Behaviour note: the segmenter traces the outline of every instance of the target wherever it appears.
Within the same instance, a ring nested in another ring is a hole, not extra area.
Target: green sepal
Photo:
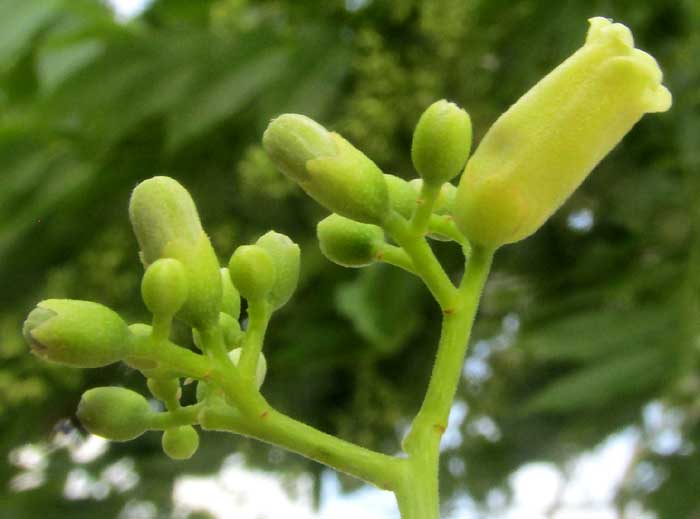
[[[172,316],[180,310],[187,300],[188,294],[187,275],[184,267],[180,261],[172,258],[160,258],[148,266],[144,274],[141,285],[141,292],[143,301],[150,312],[155,315]]]
[[[375,225],[361,223],[336,214],[332,214],[319,222],[317,226],[317,234],[320,248],[325,257],[336,264],[347,267],[363,267],[375,262],[378,244],[385,242],[383,229]]]
[[[268,252],[272,260],[275,270],[275,281],[269,293],[268,298],[273,310],[277,310],[288,302],[297,287],[300,267],[300,247],[285,235],[274,231],[270,231],[257,240],[256,244]]]
[[[144,433],[150,426],[151,418],[154,414],[145,398],[136,392],[120,387],[101,387],[87,390],[81,398],[76,415],[85,428],[93,434],[115,441],[127,441],[136,438]]]
[[[57,299],[51,299],[40,302],[28,316],[23,326],[23,335],[28,342],[33,353],[45,360],[76,367],[91,368],[105,366],[121,360],[128,356],[133,348],[132,337],[127,325],[118,314],[107,307],[97,303],[79,300]]]
[[[445,100],[440,100],[429,106],[421,116],[414,131],[411,152],[412,159],[414,166],[424,181],[429,185],[438,186],[450,180],[459,174],[465,164],[470,152],[472,136],[472,129],[470,117],[467,113],[456,105]]]
[[[196,430],[192,426],[184,425],[165,430],[162,437],[162,446],[164,453],[174,460],[185,460],[191,458],[197,451],[199,444],[199,436]]]
[[[271,257],[267,250],[257,245],[243,245],[236,249],[229,262],[229,272],[234,285],[241,295],[249,301],[259,301],[265,299],[270,292],[275,282],[276,276],[275,268]]]

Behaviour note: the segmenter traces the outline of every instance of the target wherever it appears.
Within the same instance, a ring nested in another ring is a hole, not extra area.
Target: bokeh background
[[[24,317],[38,300],[49,297],[91,299],[113,307],[132,322],[149,319],[137,292],[142,272],[126,215],[129,193],[138,181],[153,175],[172,175],[192,191],[221,260],[272,227],[301,244],[303,272],[297,296],[274,318],[265,350],[271,367],[263,392],[275,406],[326,431],[385,452],[394,452],[424,390],[438,333],[438,309],[416,279],[388,267],[354,271],[332,265],[321,256],[314,238],[315,224],[325,213],[273,169],[258,145],[268,119],[282,112],[306,113],[343,134],[388,172],[412,178],[409,150],[412,130],[422,110],[437,98],[449,98],[471,113],[477,141],[501,112],[549,70],[582,44],[590,15],[608,16],[631,26],[638,45],[658,58],[675,101],[671,112],[645,117],[545,227],[529,240],[500,250],[485,295],[445,444],[441,479],[445,517],[497,519],[511,516],[523,495],[544,494],[547,506],[519,517],[556,518],[699,519],[700,515],[700,6],[697,0],[324,0],[153,0],[149,2],[81,0],[0,0],[0,514],[4,519],[211,517],[172,498],[183,475],[220,477],[224,468],[232,492],[246,488],[246,477],[262,478],[262,500],[271,500],[273,484],[290,492],[290,503],[307,503],[309,517],[332,499],[372,492],[296,456],[237,437],[204,433],[199,453],[189,462],[174,463],[163,455],[156,432],[126,444],[108,444],[81,435],[70,422],[82,390],[115,383],[146,392],[143,377],[122,366],[86,371],[50,366],[30,356],[19,332]],[[458,276],[461,261],[455,248],[438,242],[435,248],[449,271]],[[571,488],[616,474],[603,493],[572,492]],[[234,501],[225,517],[255,517],[243,503]],[[369,507],[355,517],[395,518],[395,512]],[[195,484],[201,502],[215,499]],[[191,344],[185,330],[177,331],[180,343]],[[609,457],[613,444],[624,454]]]

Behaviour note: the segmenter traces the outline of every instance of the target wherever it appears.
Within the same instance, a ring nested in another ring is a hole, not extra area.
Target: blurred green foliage
[[[465,107],[473,117],[476,143],[500,112],[582,42],[590,15],[608,16],[631,26],[640,46],[658,58],[675,101],[669,114],[646,117],[548,224],[531,239],[500,251],[486,292],[460,398],[468,406],[460,445],[448,448],[445,459],[463,459],[467,470],[442,470],[445,503],[467,492],[482,505],[495,488],[508,492],[508,475],[528,460],[550,460],[562,465],[617,430],[639,429],[637,455],[618,494],[619,508],[636,501],[664,518],[691,519],[700,515],[700,349],[700,5],[696,0],[612,1],[400,0],[349,1],[155,0],[141,17],[122,24],[98,0],[3,0],[0,4],[0,400],[0,457],[25,442],[50,442],[54,425],[72,414],[83,389],[112,382],[140,387],[140,379],[122,367],[85,372],[48,366],[29,356],[20,338],[21,321],[37,300],[48,296],[90,299],[109,305],[133,321],[147,317],[137,296],[141,269],[125,215],[129,193],[138,180],[162,173],[175,177],[191,190],[222,261],[237,244],[250,242],[272,227],[289,235],[302,246],[302,278],[297,295],[273,321],[266,351],[271,366],[264,393],[278,408],[330,432],[389,453],[398,447],[399,425],[415,413],[427,379],[437,337],[437,308],[412,277],[385,268],[356,273],[329,264],[319,253],[313,230],[323,213],[273,169],[258,144],[268,119],[282,112],[306,113],[345,135],[389,173],[412,178],[409,156],[411,132],[423,108],[443,96]],[[231,451],[245,452],[251,462],[270,469],[321,474],[318,467],[295,456],[271,456],[271,449],[236,437],[215,441],[206,435],[195,458],[177,465],[162,455],[156,434],[139,441],[111,446],[108,454],[81,467],[94,475],[121,458],[133,458],[142,483],[101,500],[64,500],[65,474],[75,466],[63,448],[52,453],[43,486],[17,493],[10,487],[20,470],[10,463],[0,463],[0,500],[6,518],[116,516],[129,500],[151,500],[167,516],[172,482],[178,473],[209,473]],[[642,414],[651,401],[676,412],[680,446],[671,452],[659,450]],[[446,244],[435,246],[451,273],[459,274],[460,260]],[[658,477],[655,485],[644,485],[641,465]],[[387,286],[402,297],[388,298]]]

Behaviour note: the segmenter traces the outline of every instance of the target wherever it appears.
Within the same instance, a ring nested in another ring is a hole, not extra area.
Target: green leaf
[[[193,93],[192,97],[187,99],[182,106],[173,111],[169,120],[167,145],[170,150],[175,150],[241,109],[266,87],[270,83],[280,75],[287,56],[287,51],[283,49],[273,49],[247,59],[244,63],[230,67],[228,72],[216,79],[207,82],[202,89]]]
[[[62,3],[62,0],[4,0],[0,5],[0,67],[10,67],[19,57],[22,51],[30,44],[32,39],[51,19],[58,11]]]
[[[352,322],[358,334],[363,338],[378,352],[384,354],[391,354],[401,349],[417,330],[422,321],[421,310],[416,304],[421,286],[417,280],[403,272],[385,265],[377,265],[362,272],[356,281],[342,285],[337,289],[335,301],[338,311]]]
[[[660,305],[640,308],[624,309],[599,308],[568,315],[553,322],[546,321],[543,325],[524,330],[519,346],[533,355],[538,360],[573,360],[584,361],[616,354],[648,344],[657,344],[666,336],[673,323],[673,314]]]
[[[669,372],[671,368],[669,353],[662,349],[651,349],[639,352],[627,353],[585,368],[577,370],[556,380],[527,400],[523,408],[524,413],[541,412],[569,412],[582,409],[592,409],[619,398],[643,392],[659,384]]]

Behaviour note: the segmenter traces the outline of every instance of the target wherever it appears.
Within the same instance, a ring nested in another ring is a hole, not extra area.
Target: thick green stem
[[[477,247],[473,249],[466,273],[459,289],[459,306],[455,311],[444,316],[441,336],[436,359],[425,398],[419,411],[404,442],[404,447],[407,453],[412,454],[428,449],[432,451],[438,449],[441,437],[447,425],[447,420],[460,378],[473,322],[478,306],[482,290],[490,269],[493,253]]]
[[[416,234],[402,217],[398,213],[393,213],[382,223],[385,229],[406,252],[412,261],[416,272],[424,282],[441,307],[443,311],[451,311],[456,302],[457,290],[444,271],[424,237],[422,233]]]
[[[399,484],[403,460],[372,451],[332,436],[291,418],[267,406],[256,417],[246,417],[225,406],[217,406],[205,411],[200,417],[203,428],[237,433],[279,446],[340,471],[371,483],[380,488],[394,490]]]
[[[423,457],[415,456],[406,461],[403,472],[403,477],[399,487],[395,492],[396,497],[402,519],[439,519],[438,463],[437,456],[427,456]]]
[[[177,426],[198,424],[198,416],[204,406],[200,403],[194,405],[182,407],[165,412],[156,413],[151,418],[149,428],[151,430],[163,430]]]

